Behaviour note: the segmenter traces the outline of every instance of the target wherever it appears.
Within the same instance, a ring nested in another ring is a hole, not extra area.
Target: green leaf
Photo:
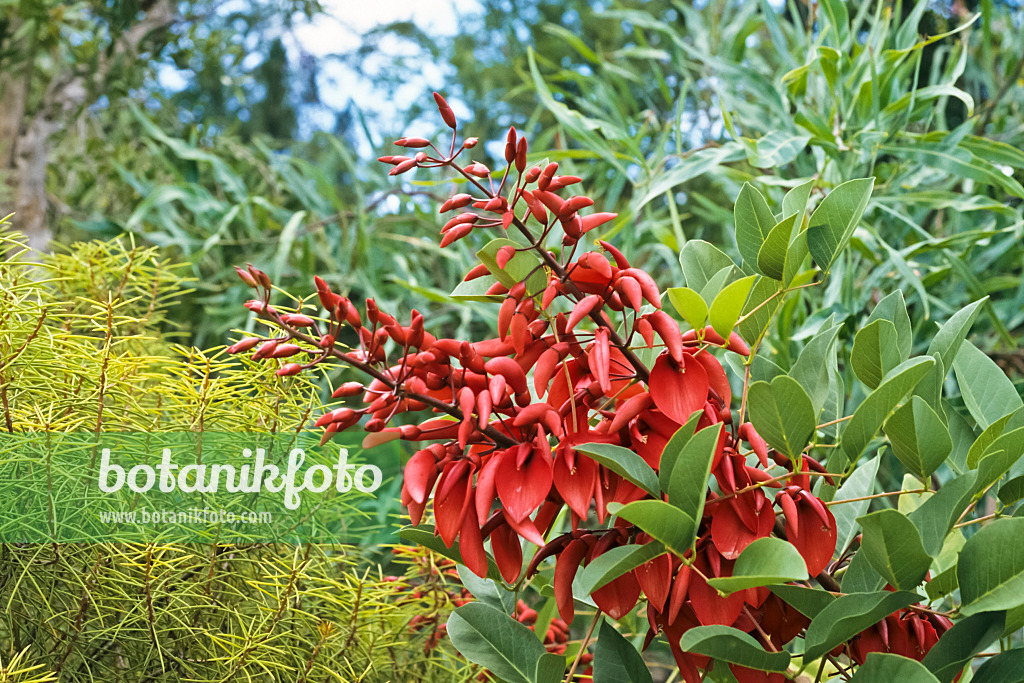
[[[687,286],[695,291],[702,291],[713,275],[728,267],[735,265],[730,257],[713,245],[705,241],[699,240],[688,240],[680,252],[679,258]]]
[[[908,518],[896,510],[890,508],[877,511],[857,519],[863,529],[861,550],[866,556],[871,565],[889,584],[901,589],[913,589],[921,583],[930,568],[932,559],[925,550],[918,530]]]
[[[500,238],[490,242],[477,252],[477,256],[495,278],[504,285],[510,288],[519,282],[530,277],[527,281],[527,292],[538,293],[542,291],[546,285],[546,276],[538,256],[531,251],[517,251],[507,263],[503,269],[499,268],[495,257],[499,249],[503,246],[510,245],[520,249],[524,246],[510,239]]]
[[[784,601],[806,616],[812,619],[830,604],[836,600],[835,596],[822,589],[807,588],[802,586],[781,584],[770,586],[770,590]]]
[[[716,660],[734,664],[762,671],[786,672],[790,659],[789,653],[783,652],[770,653],[764,650],[756,640],[748,634],[732,627],[717,625],[693,627],[684,633],[680,642],[680,648],[685,652],[690,652],[710,657]]]
[[[827,20],[837,46],[842,47],[846,40],[849,34],[849,18],[845,0],[821,0],[820,7],[823,15]]]
[[[942,377],[944,378],[952,366],[952,362],[957,356],[964,340],[982,306],[989,298],[985,297],[972,303],[953,314],[938,330],[928,348],[928,355],[942,357],[943,367]]]
[[[1009,609],[1024,604],[1024,544],[1020,543],[1024,535],[1024,518],[1005,518],[992,521],[968,539],[960,554],[957,573],[962,602],[961,613],[966,616],[976,613]]]
[[[734,210],[735,229],[737,245],[744,262],[757,266],[758,254],[768,235],[776,223],[774,215],[762,194],[749,183],[745,183],[742,188],[736,200]]]
[[[593,660],[594,683],[651,683],[652,677],[641,655],[632,644],[620,635],[616,629],[606,621],[602,621]]]
[[[696,521],[677,507],[661,500],[639,500],[624,506],[618,503],[608,503],[608,510],[610,514],[616,515],[637,526],[680,556],[689,550],[696,536]]]
[[[949,595],[958,588],[956,572],[956,566],[954,565],[943,571],[929,581],[925,586],[925,590],[928,596],[929,600],[934,601]]]
[[[873,390],[878,386],[889,371],[898,366],[902,361],[897,345],[897,332],[894,324],[887,320],[876,320],[857,331],[855,336],[851,356],[851,364],[858,379]]]
[[[710,321],[715,331],[724,338],[727,338],[735,326],[757,276],[751,275],[732,282],[723,288],[715,297],[710,307],[709,315]]]
[[[886,582],[871,566],[867,556],[858,552],[854,555],[842,577],[841,584],[842,591],[846,593],[862,593],[879,591],[885,586]]]
[[[690,519],[698,520],[702,518],[711,466],[722,429],[722,423],[705,428],[695,433],[683,447],[673,466],[667,491],[669,503],[684,512]]]
[[[665,547],[660,543],[655,541],[644,544],[631,544],[615,547],[602,554],[587,565],[579,575],[578,580],[581,594],[589,595],[613,580],[665,552]]]
[[[576,451],[584,453],[601,464],[653,495],[657,497],[660,493],[658,482],[658,476],[652,468],[634,451],[613,444],[597,443],[587,443],[573,447]]]
[[[793,226],[797,217],[795,213],[775,225],[770,231],[758,253],[757,260],[758,268],[767,276],[777,280],[783,280],[788,250],[793,231]]]
[[[897,290],[882,299],[874,308],[868,318],[866,324],[879,320],[887,320],[893,324],[897,333],[897,343],[899,358],[899,362],[905,361],[909,356],[913,346],[913,338],[912,327],[901,290]]]
[[[696,330],[703,329],[708,316],[708,305],[696,290],[685,287],[673,287],[666,291],[670,301],[675,309],[692,328]]]
[[[772,130],[756,142],[753,154],[748,153],[748,162],[757,168],[774,168],[782,166],[791,162],[805,149],[810,139],[809,135],[799,135],[778,130]]]
[[[781,284],[769,278],[759,278],[752,289],[742,312],[743,319],[739,324],[739,332],[744,339],[749,341],[756,340],[767,328],[772,318],[782,302],[783,296],[776,296],[781,290]]]
[[[894,412],[884,425],[884,432],[890,440],[894,454],[908,470],[923,480],[929,476],[941,465],[952,450],[952,439],[944,422],[920,396],[915,395],[906,403]]]
[[[885,380],[858,406],[840,437],[838,450],[844,453],[850,462],[855,462],[898,404],[934,366],[935,360],[929,357],[918,357],[909,360],[894,368],[889,377]]]
[[[545,652],[538,661],[535,676],[536,683],[560,683],[565,673],[567,663],[565,655],[560,655],[550,652]]]
[[[491,277],[480,277],[469,281],[464,281],[459,283],[450,295],[454,299],[467,301],[488,302],[500,302],[505,298],[504,295],[487,294],[488,289],[497,281]]]
[[[806,390],[811,400],[817,421],[828,395],[830,363],[834,364],[834,343],[838,333],[842,329],[842,325],[830,325],[831,317],[802,349],[796,361],[788,374]]]
[[[874,494],[875,482],[881,458],[877,456],[856,468],[840,487],[833,498],[830,510],[836,519],[837,537],[836,551],[842,552],[850,543],[857,533],[859,526],[856,520],[867,511],[871,501],[862,498]],[[841,501],[850,499],[861,499],[845,503]]]
[[[1024,405],[1012,382],[993,360],[968,341],[964,340],[953,364],[958,384],[968,411],[983,430],[1000,418]]]
[[[706,301],[714,301],[719,294],[740,271],[734,266],[727,266],[711,277],[700,292],[701,297]]]
[[[538,662],[546,651],[537,636],[526,626],[495,608],[480,602],[472,602],[455,609],[447,623],[447,632],[455,648],[470,661],[486,668],[502,679],[511,683],[535,683]]]
[[[810,196],[816,180],[812,178],[788,190],[782,201],[782,215],[785,216],[796,214],[795,225],[798,232],[802,229],[803,221]]]
[[[975,656],[1000,637],[1005,620],[1005,613],[1001,612],[976,614],[956,623],[940,637],[938,641],[920,662],[931,671],[941,683],[951,683],[954,679]]]
[[[822,201],[812,215],[807,230],[808,248],[815,261],[822,270],[827,272],[852,235],[866,208],[871,194],[874,178],[867,178],[848,181],[834,188]]]
[[[965,462],[967,466],[972,469],[976,468],[984,455],[988,452],[990,447],[1009,427],[1011,431],[1024,425],[1024,407],[1001,417],[988,425],[969,447]]]
[[[486,578],[479,577],[465,566],[460,564],[457,567],[459,578],[465,588],[478,600],[502,611],[507,614],[511,614],[516,605],[516,593],[505,589],[499,582]]]
[[[851,679],[857,683],[889,683],[893,681],[905,681],[909,683],[939,683],[938,679],[921,663],[913,659],[894,654],[887,653],[871,652],[867,657],[864,664],[860,667]]]
[[[726,593],[731,593],[748,588],[764,586],[791,581],[805,580],[809,578],[805,562],[800,554],[793,545],[781,539],[769,536],[755,540],[742,551],[734,565],[732,576],[709,579],[707,583],[716,590]]]
[[[659,470],[658,474],[660,490],[664,492],[668,490],[675,464],[683,449],[696,432],[697,425],[703,414],[702,409],[693,413],[684,425],[675,432],[666,445],[663,451],[659,465]]]
[[[1024,649],[1011,649],[988,659],[980,666],[971,679],[971,683],[1018,683],[1024,679]]]
[[[831,650],[837,645],[847,640],[891,613],[919,601],[919,596],[915,593],[904,591],[878,591],[867,593],[850,593],[839,598],[823,609],[812,621],[807,630],[805,640],[805,661],[817,659]]]
[[[925,551],[934,557],[940,552],[947,536],[972,500],[975,489],[976,476],[974,472],[952,478],[908,516],[919,530]]]
[[[751,384],[748,391],[748,407],[751,421],[757,431],[770,445],[791,458],[796,458],[810,440],[816,426],[816,416],[812,402],[807,393],[796,380],[788,376],[778,376],[769,383],[764,381]]]
[[[1024,453],[1024,426],[1001,435],[988,447],[980,459],[978,466],[978,477],[975,489],[976,493],[983,491],[1009,471]]]

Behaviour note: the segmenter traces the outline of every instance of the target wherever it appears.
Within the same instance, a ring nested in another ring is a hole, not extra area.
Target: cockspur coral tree
[[[843,412],[845,392],[836,357],[837,323],[826,319],[788,371],[758,354],[775,311],[794,292],[820,283],[852,235],[869,201],[872,179],[837,184],[810,213],[807,208],[816,180],[799,184],[784,197],[778,216],[754,187],[745,186],[736,203],[736,229],[742,269],[711,245],[692,241],[680,255],[687,286],[661,291],[653,278],[605,239],[587,244],[616,214],[592,211],[593,199],[572,190],[582,179],[558,173],[558,163],[529,163],[527,140],[510,129],[500,172],[466,159],[478,140],[457,141],[455,116],[441,95],[434,95],[442,118],[454,135],[445,153],[423,137],[397,140],[409,155],[383,157],[395,176],[420,168],[447,168],[458,174],[463,190],[444,202],[441,247],[484,234],[492,237],[453,296],[499,303],[496,337],[474,340],[435,337],[415,310],[406,324],[368,300],[363,312],[316,277],[317,304],[275,309],[270,278],[252,265],[238,273],[259,295],[245,305],[275,329],[271,336],[245,338],[230,349],[263,358],[289,358],[276,373],[288,377],[338,361],[366,374],[367,382],[344,382],[332,396],[353,401],[322,414],[323,439],[361,423],[369,446],[397,439],[425,444],[405,464],[402,500],[413,520],[406,536],[439,548],[471,571],[520,591],[529,584],[548,588],[562,620],[572,623],[577,602],[593,604],[612,621],[623,621],[639,604],[649,626],[644,646],[663,633],[684,680],[780,681],[804,670],[847,679],[855,669],[951,681],[981,648],[1000,635],[1014,580],[1024,578],[1024,558],[1014,551],[990,571],[954,557],[965,536],[957,526],[1021,455],[1021,399],[997,367],[964,340],[979,305],[957,314],[940,330],[924,356],[910,358],[913,336],[900,293],[884,298],[856,338],[849,362],[867,395],[851,416]],[[555,681],[566,675],[567,662],[491,603],[468,603],[453,614],[447,632],[463,654],[509,681]],[[865,515],[869,501],[906,493],[871,494],[878,459],[856,466],[882,428],[894,455],[911,475],[906,504]],[[650,680],[639,654],[606,625],[599,633],[594,680]],[[955,365],[967,410],[984,432],[975,442],[973,429],[943,396],[945,375]],[[966,542],[982,553],[1024,522],[999,519]],[[950,470],[957,476],[938,489],[930,477],[953,450],[951,430],[958,439]],[[605,662],[625,660],[630,673],[602,666],[602,648],[614,653]],[[572,679],[596,624],[595,617],[566,679]],[[949,617],[969,615],[978,622],[959,629]],[[994,387],[988,397],[978,395],[978,378]],[[688,325],[663,310],[666,297]],[[944,580],[927,582],[933,567]],[[973,441],[970,456],[955,455]],[[406,413],[433,413],[411,421]]]

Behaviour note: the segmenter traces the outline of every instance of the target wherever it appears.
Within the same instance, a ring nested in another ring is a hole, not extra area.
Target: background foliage
[[[314,272],[354,299],[372,295],[391,311],[428,310],[434,332],[463,336],[494,314],[483,306],[457,306],[448,296],[479,244],[438,251],[436,201],[451,188],[420,176],[398,185],[370,157],[395,152],[389,142],[408,126],[428,126],[429,93],[401,102],[389,93],[416,81],[424,60],[440,65],[463,124],[484,140],[499,140],[510,123],[530,133],[533,146],[583,178],[589,193],[621,215],[609,237],[665,286],[680,285],[678,253],[687,242],[706,239],[739,261],[732,208],[744,182],[752,183],[777,210],[786,191],[812,177],[817,198],[847,179],[874,176],[877,182],[863,219],[825,287],[806,290],[780,310],[764,345],[770,359],[787,371],[827,317],[839,325],[839,363],[850,409],[863,399],[850,359],[856,334],[881,298],[901,289],[913,325],[914,353],[924,353],[938,325],[969,303],[985,298],[969,339],[1008,372],[1019,395],[1022,381],[1024,147],[1021,14],[1014,3],[804,2],[575,2],[486,0],[454,35],[430,35],[403,21],[367,33],[361,47],[330,59],[356,66],[394,38],[411,51],[378,70],[379,108],[332,112],[333,130],[313,132],[301,122],[319,102],[318,64],[285,49],[293,25],[326,10],[315,2],[11,2],[0,3],[0,92],[5,104],[1,140],[6,209],[19,209],[15,224],[65,243],[93,240],[49,258],[46,298],[59,303],[45,330],[72,319],[82,330],[59,355],[37,337],[0,371],[8,430],[140,423],[153,419],[151,400],[162,397],[161,416],[181,427],[241,410],[247,422],[266,427],[277,386],[265,369],[224,363],[215,348],[246,323],[240,303],[247,295],[230,266],[252,260],[290,291],[305,291]],[[133,681],[104,637],[72,636],[85,582],[101,554],[128,574],[111,574],[110,597],[123,576],[138,586],[147,549],[78,549],[53,558],[36,549],[6,549],[7,603],[26,605],[1,638],[13,653],[31,641],[14,628],[40,629],[56,613],[62,622],[52,654],[33,649],[28,658],[52,669],[66,647],[78,663],[101,651],[111,672]],[[8,353],[32,336],[44,298],[19,266],[6,265],[2,320]],[[285,575],[296,567],[292,553],[259,548],[238,556],[240,576]],[[228,588],[254,620],[235,634],[268,630],[274,600],[242,584]],[[354,573],[326,554],[313,571],[320,585],[341,596]],[[108,241],[125,234],[154,249],[124,278],[125,251]],[[287,665],[299,667],[317,642],[316,622],[306,618]],[[162,559],[179,572],[209,560],[194,549],[170,548]],[[35,600],[47,591],[25,588],[36,571],[68,600],[63,609]],[[215,376],[229,400],[204,409],[202,377]],[[141,646],[154,638],[140,610],[128,621]],[[900,488],[901,473],[882,462],[879,486]],[[106,344],[103,313],[116,302],[118,326]],[[160,9],[168,17],[138,36],[130,30]],[[473,152],[486,164],[500,158],[501,146],[482,146]],[[184,87],[168,87],[166,69],[185,74]],[[281,407],[293,426],[305,418],[296,405]],[[78,363],[106,349],[110,366]],[[955,390],[949,403],[964,414],[968,407]],[[132,671],[148,671],[153,662],[133,660]],[[212,638],[200,645],[228,658]],[[140,397],[139,377],[157,388]]]

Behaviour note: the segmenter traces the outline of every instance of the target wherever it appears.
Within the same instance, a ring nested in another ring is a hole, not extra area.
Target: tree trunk
[[[23,58],[20,64],[12,64],[10,58],[0,65],[0,218],[13,212],[12,227],[27,236],[30,248],[41,251],[47,248],[53,235],[52,226],[47,219],[46,175],[49,158],[51,136],[83,107],[89,104],[90,96],[98,93],[116,61],[136,59],[143,41],[151,32],[171,25],[176,18],[177,0],[156,0],[150,3],[138,21],[118,36],[110,50],[104,51],[95,67],[88,74],[74,73],[73,66],[50,74],[44,97],[35,112],[29,113],[27,108],[36,57],[34,47],[3,45],[9,54],[20,52]],[[8,36],[15,32],[9,28]]]

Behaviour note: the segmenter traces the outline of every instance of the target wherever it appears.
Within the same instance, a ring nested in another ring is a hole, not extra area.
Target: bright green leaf
[[[805,562],[800,554],[793,545],[781,539],[769,536],[755,540],[742,551],[734,564],[732,576],[708,579],[708,585],[724,593],[731,593],[748,588],[764,586],[791,581],[805,580],[809,578]]]
[[[710,307],[709,314],[710,321],[715,331],[724,338],[727,338],[735,326],[757,276],[751,275],[735,281],[724,287],[715,297]]]
[[[771,653],[765,651],[753,637],[742,631],[728,626],[713,625],[693,627],[684,633],[680,642],[680,648],[685,652],[690,652],[710,657],[714,659],[762,671],[785,671],[789,665],[790,655],[784,651]]]

